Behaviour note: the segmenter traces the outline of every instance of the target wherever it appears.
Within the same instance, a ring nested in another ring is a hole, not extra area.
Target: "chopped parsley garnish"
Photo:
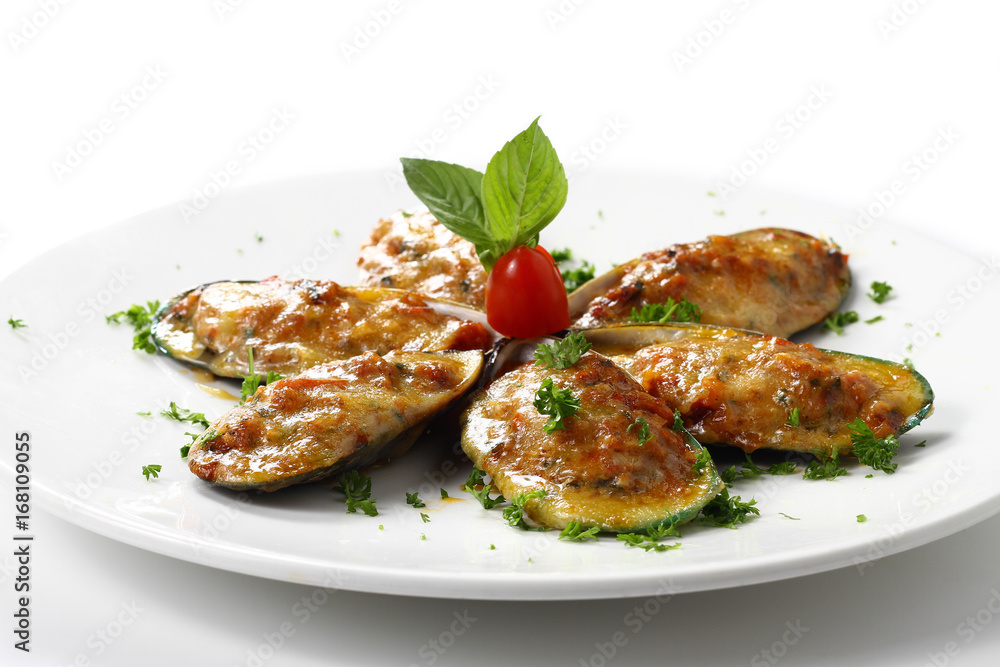
[[[667,303],[646,303],[639,309],[633,308],[629,320],[630,322],[643,323],[692,322],[700,322],[702,312],[699,306],[690,302],[683,296],[678,303],[668,296]]]
[[[787,514],[783,512],[779,512],[779,514],[780,514],[791,520],[796,520],[796,521],[800,520],[800,518],[794,517]]]
[[[582,285],[595,277],[595,266],[585,260],[579,268],[573,269],[569,269],[560,272],[566,292],[571,293]]]
[[[534,352],[535,366],[557,369],[565,369],[576,363],[592,346],[582,332],[576,331],[562,339],[546,345],[539,345]]]
[[[787,475],[795,472],[797,468],[796,462],[788,461],[776,463],[767,468],[761,468],[754,463],[750,454],[745,452],[746,461],[738,474],[744,477],[753,477],[760,476],[764,474],[775,475]]]
[[[441,499],[445,499],[450,497],[448,493],[444,488],[440,488],[440,495]]]
[[[148,481],[152,475],[152,478],[158,478],[159,473],[161,470],[161,465],[155,464],[150,464],[142,466],[142,473]]]
[[[867,516],[864,514],[859,514],[855,517],[858,523],[863,523],[867,521]]]
[[[564,539],[572,541],[576,541],[597,540],[597,534],[600,529],[596,526],[584,530],[580,521],[576,520],[570,520],[566,526],[559,535],[559,539]]]
[[[884,302],[888,297],[893,288],[885,282],[880,282],[876,281],[871,283],[871,291],[867,294],[874,302],[880,304]]]
[[[374,503],[378,502],[376,498],[371,498],[371,492],[372,482],[370,477],[360,474],[356,469],[340,475],[337,485],[332,490],[344,493],[346,498],[347,513],[355,513],[359,507],[367,516],[373,517],[378,515],[378,511]]]
[[[626,428],[626,433],[632,432],[633,427],[636,427],[636,434],[639,446],[643,446],[647,442],[651,440],[652,438],[648,422],[644,418],[640,416]]]
[[[143,412],[137,412],[135,413],[139,416],[147,417],[151,417],[152,413],[150,411],[147,411]]]
[[[542,428],[547,434],[554,431],[567,429],[562,420],[575,414],[581,405],[580,400],[574,397],[570,389],[557,387],[550,378],[546,378],[541,384],[535,395],[534,406],[540,414],[550,416],[548,421]]]
[[[523,511],[525,503],[531,499],[544,497],[547,492],[543,489],[538,489],[533,491],[519,494],[511,499],[511,505],[503,510],[503,517],[512,527],[519,527],[526,530],[534,529],[526,523],[523,518]]]
[[[680,533],[676,529],[674,522],[650,528],[646,533],[622,533],[617,535],[616,539],[623,542],[630,547],[659,552],[675,549],[681,546],[680,542],[669,544],[660,544],[659,540],[667,536],[680,537]]]
[[[799,427],[800,423],[800,409],[796,407],[791,410],[788,415],[786,422],[787,425],[794,427]]]
[[[832,331],[838,335],[843,335],[844,327],[850,324],[855,323],[860,319],[856,311],[844,311],[846,312],[837,313],[829,317],[824,320],[824,327],[828,330]]]
[[[809,463],[803,474],[803,479],[822,480],[826,480],[831,481],[840,476],[847,474],[847,470],[839,465],[839,452],[835,450],[830,458],[822,460],[817,459]]]
[[[180,408],[174,401],[170,401],[169,408],[162,409],[160,413],[161,415],[180,422],[187,422],[195,424],[200,424],[207,428],[211,425],[203,413],[196,413],[184,408]]]
[[[853,446],[853,452],[860,462],[873,468],[890,474],[896,471],[898,464],[891,462],[899,447],[899,442],[895,435],[891,434],[884,438],[876,438],[874,433],[860,418],[856,418],[853,424],[847,425],[851,433],[851,439]]]
[[[153,319],[160,306],[160,301],[148,301],[145,307],[134,304],[128,310],[119,312],[106,316],[107,323],[120,324],[123,317],[134,328],[135,334],[133,338],[133,349],[141,350],[151,354],[155,353],[156,349],[151,339]]]
[[[485,472],[473,466],[473,469],[464,485],[462,489],[474,496],[479,501],[483,508],[488,510],[506,501],[502,495],[498,495],[495,499],[491,499],[489,494],[492,489],[492,483],[488,483],[484,482],[483,477]]]
[[[925,440],[913,446],[916,447],[925,447],[927,442],[926,440]]]
[[[881,314],[870,319],[863,321],[867,324],[872,324],[876,323],[885,319]]]
[[[22,319],[16,319],[12,316],[8,319],[8,323],[12,329],[27,328],[28,324],[27,326]]]
[[[406,502],[415,508],[419,508],[426,507],[426,504],[420,500],[418,496],[418,491],[413,493],[406,493]]]
[[[431,521],[429,517],[430,516],[425,513],[420,513],[421,518],[424,523],[427,523]]]
[[[759,516],[759,511],[755,506],[757,501],[753,498],[746,502],[742,501],[740,496],[731,496],[727,488],[723,488],[721,492],[702,509],[700,517],[703,521],[714,524],[715,526],[736,529],[737,524],[746,523],[750,514]]]
[[[241,404],[254,395],[263,382],[265,384],[270,384],[286,377],[269,370],[265,377],[255,373],[254,370],[253,347],[248,347],[248,361],[249,373],[247,376],[243,376],[244,380],[241,389]]]
[[[553,259],[554,263],[559,264],[572,259],[572,251],[569,247],[561,249],[553,249],[550,253]]]
[[[719,471],[720,478],[726,485],[731,487],[735,483],[738,474],[735,466],[731,466],[727,468]]]
[[[264,239],[262,235],[258,234],[253,235],[255,239],[258,243],[262,243]]]

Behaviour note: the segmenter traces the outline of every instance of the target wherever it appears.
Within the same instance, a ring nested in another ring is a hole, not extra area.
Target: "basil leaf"
[[[497,258],[518,245],[536,246],[539,232],[552,221],[565,204],[569,185],[564,170],[550,141],[538,125],[537,117],[528,128],[513,139],[494,155],[487,166],[482,184],[482,192],[487,228],[493,239],[491,247]]]
[[[481,195],[483,174],[473,169],[440,161],[402,157],[403,173],[409,187],[418,198],[446,228],[478,246],[492,247],[493,241],[487,229]]]

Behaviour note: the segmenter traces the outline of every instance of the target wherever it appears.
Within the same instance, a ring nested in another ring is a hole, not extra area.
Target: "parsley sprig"
[[[484,481],[484,471],[475,467],[474,466],[462,489],[468,492],[479,501],[483,508],[488,510],[506,501],[502,495],[499,495],[495,498],[490,498],[489,494],[492,489],[492,483],[488,483]]]
[[[597,535],[600,529],[596,526],[587,529],[583,529],[582,524],[579,520],[570,520],[560,534],[558,539],[565,539],[571,541],[578,541],[597,540]]]
[[[150,464],[142,466],[142,473],[145,477],[147,481],[151,478],[158,478],[159,474],[161,470],[162,466],[158,464]]]
[[[665,537],[682,537],[676,528],[674,521],[670,523],[652,527],[644,533],[631,532],[616,534],[616,540],[624,542],[628,547],[641,548],[647,552],[652,551],[661,552],[679,548],[682,543],[661,544],[660,541]]]
[[[123,317],[128,324],[133,326],[135,333],[133,339],[133,349],[141,350],[153,355],[156,350],[151,338],[153,320],[160,307],[160,301],[147,301],[145,307],[134,303],[129,309],[105,316],[108,324],[120,324]]]
[[[547,423],[542,428],[547,434],[557,430],[566,430],[564,419],[574,415],[581,406],[580,400],[574,396],[569,388],[560,388],[554,384],[552,378],[545,378],[536,392],[533,405],[539,413],[550,417]]]
[[[678,303],[672,298],[668,298],[666,303],[651,303],[645,304],[639,309],[633,308],[629,320],[636,323],[696,322],[700,322],[702,314],[701,308],[695,304],[688,301],[684,296]]]
[[[797,464],[792,461],[788,461],[776,463],[766,468],[761,468],[754,463],[750,454],[745,452],[745,456],[746,460],[738,474],[744,477],[757,477],[765,474],[774,475],[787,475],[796,472],[797,468]]]
[[[187,409],[179,407],[174,401],[170,401],[169,408],[162,409],[160,413],[161,415],[180,422],[188,422],[194,424],[199,424],[207,428],[211,425],[203,413],[197,413]]]
[[[846,312],[836,313],[828,317],[824,321],[824,328],[833,332],[839,335],[843,335],[845,326],[858,322],[859,318],[857,311],[844,311]]]
[[[653,438],[648,423],[645,418],[640,416],[626,428],[626,432],[627,434],[631,432],[634,426],[636,429],[636,436],[638,441],[638,445],[642,446]]]
[[[899,447],[899,442],[895,435],[891,434],[884,438],[876,438],[874,433],[860,418],[856,418],[855,422],[847,426],[851,433],[851,439],[853,446],[853,452],[860,462],[873,468],[891,474],[896,471],[898,464],[891,462]]]
[[[27,328],[28,324],[27,326],[22,319],[16,319],[11,316],[7,321],[9,325],[10,325],[12,329]]]
[[[523,518],[523,512],[525,503],[531,499],[544,497],[547,492],[543,489],[538,489],[533,491],[522,493],[515,496],[511,499],[511,505],[503,510],[503,518],[513,527],[518,527],[527,530],[538,530],[540,529],[528,525]],[[543,527],[539,530],[547,530]]]
[[[254,368],[253,347],[248,347],[248,360],[249,374],[243,377],[243,383],[241,389],[241,404],[254,395],[262,383],[271,384],[286,377],[269,370],[265,377],[255,373]]]
[[[419,499],[418,492],[413,493],[406,493],[406,503],[416,508],[421,508],[426,507],[426,504]]]
[[[375,505],[377,498],[371,498],[372,479],[368,476],[361,475],[356,469],[340,475],[338,485],[333,487],[334,490],[345,494],[345,500],[347,507],[347,513],[355,513],[359,507],[367,516],[373,517],[378,515],[378,511]]]
[[[893,287],[884,282],[875,281],[871,283],[871,292],[866,294],[876,303],[881,304],[888,298]]]
[[[838,477],[847,474],[847,470],[839,465],[839,452],[835,449],[832,456],[826,459],[816,459],[808,464],[803,474],[803,479],[822,480],[832,481]]]
[[[760,512],[755,506],[757,501],[753,498],[745,503],[740,496],[731,496],[728,489],[724,487],[720,493],[701,510],[700,520],[716,525],[714,526],[736,529],[737,524],[745,523],[751,515],[759,516]]]
[[[556,369],[565,369],[575,364],[592,346],[582,332],[576,331],[571,333],[564,338],[549,344],[541,344],[534,350],[535,366]]]

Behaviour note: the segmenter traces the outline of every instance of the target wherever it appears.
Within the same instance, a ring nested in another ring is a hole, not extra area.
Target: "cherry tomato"
[[[501,257],[496,263],[487,280],[485,301],[488,322],[498,332],[508,337],[530,338],[561,331],[570,325],[567,296],[561,276],[549,253],[540,246],[533,248],[518,246]]]

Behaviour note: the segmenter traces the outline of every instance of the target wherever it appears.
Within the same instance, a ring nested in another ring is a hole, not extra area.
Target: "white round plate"
[[[731,587],[798,576],[853,564],[863,573],[880,557],[947,536],[999,511],[1000,486],[993,468],[995,436],[997,289],[983,280],[995,269],[887,223],[857,224],[857,214],[794,197],[744,189],[725,202],[706,194],[707,184],[652,174],[587,172],[573,181],[567,208],[542,237],[549,249],[567,246],[601,271],[653,248],[761,226],[783,226],[832,237],[849,253],[855,286],[844,307],[881,322],[851,324],[840,337],[816,327],[797,337],[817,345],[891,359],[911,358],[937,391],[935,414],[901,441],[898,472],[890,476],[851,464],[849,475],[833,481],[807,481],[799,475],[740,480],[732,493],[756,498],[761,515],[734,531],[689,524],[678,550],[645,553],[609,538],[584,544],[560,541],[556,532],[526,532],[506,526],[498,510],[486,511],[460,488],[471,468],[447,437],[430,435],[399,460],[371,472],[379,517],[346,513],[342,497],[317,484],[269,494],[239,494],[212,487],[190,474],[178,451],[195,428],[156,415],[170,400],[215,419],[234,404],[197,386],[205,381],[169,358],[132,351],[129,327],[108,325],[104,316],[148,300],[165,300],[195,285],[215,280],[306,276],[353,283],[359,246],[380,215],[418,203],[393,172],[365,172],[309,178],[220,193],[201,210],[175,205],[152,211],[59,247],[21,269],[0,284],[0,312],[24,320],[29,328],[2,332],[6,377],[0,387],[3,433],[30,432],[32,497],[72,523],[135,546],[201,564],[264,577],[362,591],[436,597],[550,600],[648,595]],[[876,279],[893,285],[892,299],[879,306],[864,295]],[[13,484],[14,447],[2,449],[3,479]],[[404,492],[417,490],[427,506],[417,510],[406,504]],[[140,469],[147,464],[161,464],[160,478],[146,481]],[[238,383],[218,379],[208,385],[239,395]]]

